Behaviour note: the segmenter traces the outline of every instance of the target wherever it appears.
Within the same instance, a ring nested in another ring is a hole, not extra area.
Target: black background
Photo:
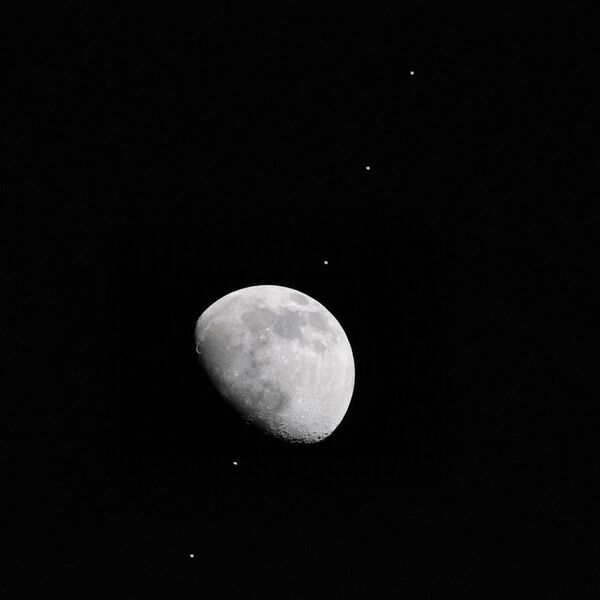
[[[72,10],[33,20],[26,10],[11,18],[19,39],[5,38],[8,108],[2,113],[2,175],[5,186],[5,294],[13,307],[3,315],[11,346],[4,366],[16,385],[7,394],[4,509],[5,557],[18,565],[4,583],[6,597],[90,598],[285,597],[504,597],[525,592],[589,597],[596,588],[597,466],[594,440],[598,423],[591,352],[581,353],[594,326],[586,311],[592,307],[593,252],[580,243],[590,224],[576,200],[584,195],[583,167],[589,156],[575,140],[588,127],[583,99],[591,80],[579,57],[591,30],[583,25],[573,42],[574,16],[521,7],[513,14],[499,7],[462,14],[406,5],[338,11],[291,5],[270,9],[206,3],[194,13],[115,14],[103,9]],[[288,446],[262,436],[232,415],[203,379],[195,360],[193,329],[196,318],[212,302],[237,288],[266,283],[297,288],[326,305],[346,329],[356,360],[356,387],[348,413],[332,437],[313,447]]]

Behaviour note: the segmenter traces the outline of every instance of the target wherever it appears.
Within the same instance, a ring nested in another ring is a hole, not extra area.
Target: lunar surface
[[[222,397],[235,408],[246,421],[257,426],[269,435],[291,442],[312,443],[322,440],[331,434],[341,422],[351,401],[355,376],[354,359],[349,341],[339,322],[323,305],[307,295],[293,289],[272,285],[260,285],[236,290],[216,301],[201,314],[195,326],[196,349],[201,366]]]

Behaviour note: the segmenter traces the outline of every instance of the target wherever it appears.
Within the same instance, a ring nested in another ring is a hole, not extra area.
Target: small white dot
[[[364,167],[367,169],[365,170],[369,170],[372,168],[369,166]]]
[[[328,262],[329,261],[325,260],[323,261],[326,266],[328,263]]]
[[[194,558],[194,554],[190,554],[189,556],[190,558]]]
[[[410,71],[410,75],[413,76],[415,72],[414,71]]]
[[[236,466],[238,465],[237,461],[233,461],[233,465]]]

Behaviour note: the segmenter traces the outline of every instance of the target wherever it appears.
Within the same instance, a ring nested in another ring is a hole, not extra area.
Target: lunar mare
[[[256,425],[269,435],[292,442],[311,443],[320,441],[331,434],[343,419],[352,398],[355,375],[353,354],[348,338],[338,321],[321,303],[296,290],[276,285],[259,285],[234,291],[213,303],[200,315],[195,328],[196,349],[201,366],[222,397],[238,411],[245,420]]]

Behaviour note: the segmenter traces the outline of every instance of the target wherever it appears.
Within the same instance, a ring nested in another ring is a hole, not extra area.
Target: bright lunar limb
[[[311,443],[323,440],[337,428],[346,413],[353,393],[355,374],[353,354],[348,338],[338,321],[324,306],[312,298],[294,289],[273,285],[259,285],[234,291],[213,303],[200,315],[195,328],[196,349],[201,366],[219,393],[247,422],[252,423],[268,434],[290,442]]]

